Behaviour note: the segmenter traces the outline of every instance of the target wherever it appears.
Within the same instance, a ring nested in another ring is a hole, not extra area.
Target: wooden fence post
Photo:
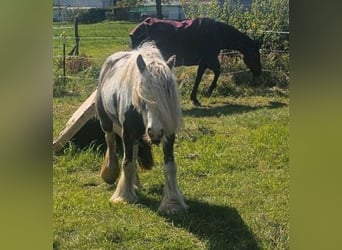
[[[75,35],[75,40],[76,44],[75,45],[71,51],[68,55],[74,55],[78,56],[79,54],[79,43],[80,39],[78,29],[78,19],[79,18],[75,17],[74,25]]]
[[[67,37],[66,36],[66,32],[65,34],[64,30],[60,36],[62,40],[63,46],[63,84],[65,84],[66,74],[66,55],[65,51],[66,45],[66,41]]]

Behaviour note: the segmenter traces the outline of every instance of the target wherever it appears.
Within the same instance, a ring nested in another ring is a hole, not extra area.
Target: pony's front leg
[[[161,214],[165,214],[169,215],[184,212],[189,208],[184,201],[183,195],[182,195],[180,190],[179,190],[176,177],[177,173],[177,166],[174,159],[173,151],[173,147],[175,139],[175,134],[171,134],[163,143],[164,163],[164,170],[165,182],[162,202],[161,203],[157,211]]]
[[[137,198],[135,191],[135,188],[140,185],[137,175],[136,168],[136,160],[138,145],[131,140],[126,141],[124,136],[124,156],[122,164],[122,171],[116,189],[114,193],[110,199],[110,201],[114,203],[119,202],[127,202],[132,203],[136,202]]]
[[[214,58],[212,64],[209,68],[214,72],[214,78],[210,86],[205,94],[206,97],[210,97],[214,89],[216,88],[218,79],[221,72],[220,68],[220,64],[217,58]]]
[[[114,184],[114,183],[117,179],[119,175],[119,165],[115,150],[116,144],[114,131],[111,132],[105,132],[105,136],[107,147],[107,148],[103,164],[101,168],[100,175],[105,182],[109,184]]]

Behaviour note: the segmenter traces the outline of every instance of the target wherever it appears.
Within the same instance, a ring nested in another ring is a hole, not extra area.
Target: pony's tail
[[[139,142],[138,151],[138,162],[140,166],[143,170],[150,170],[154,166],[154,162],[153,158],[152,149],[151,145],[148,144],[142,140]]]

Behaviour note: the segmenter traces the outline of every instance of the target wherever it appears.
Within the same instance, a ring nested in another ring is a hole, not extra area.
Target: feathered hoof
[[[117,179],[119,175],[119,171],[118,171],[114,168],[113,168],[106,166],[102,166],[100,173],[101,178],[108,184],[114,184]]]
[[[140,182],[140,180],[137,174],[136,177],[134,186],[134,190],[136,191],[140,191],[144,188],[143,187]]]
[[[208,98],[211,96],[212,92],[212,90],[209,90],[205,92],[204,96]]]
[[[175,200],[170,200],[166,203],[162,203],[158,209],[158,213],[161,215],[168,215],[166,216],[175,215],[179,215],[188,212],[189,206],[182,202]]]
[[[112,203],[135,203],[137,202],[137,198],[136,196],[131,194],[132,195],[118,195],[114,194],[110,199],[109,201]]]
[[[191,99],[193,105],[199,107],[201,106],[201,103],[196,99]]]

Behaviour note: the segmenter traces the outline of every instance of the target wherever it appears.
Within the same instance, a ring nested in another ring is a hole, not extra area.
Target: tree
[[[117,7],[131,7],[135,6],[142,5],[147,2],[149,1],[147,0],[118,0],[116,4]],[[156,16],[161,19],[163,18],[162,11],[162,0],[155,0],[156,6]],[[168,0],[164,0],[164,2],[169,2]]]
[[[118,0],[115,5],[117,7],[122,7],[120,8],[128,7],[132,7],[136,6],[141,2],[143,1],[140,0]]]
[[[163,19],[161,18],[163,18],[162,13],[162,4],[161,0],[156,0],[156,12],[157,18]]]

